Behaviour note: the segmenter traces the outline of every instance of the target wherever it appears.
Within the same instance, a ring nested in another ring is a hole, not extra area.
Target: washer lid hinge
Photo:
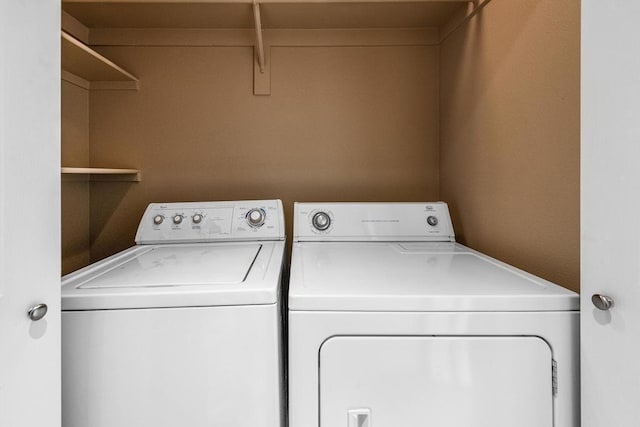
[[[552,359],[552,393],[554,396],[557,395],[558,389],[557,367],[557,364],[556,360]]]

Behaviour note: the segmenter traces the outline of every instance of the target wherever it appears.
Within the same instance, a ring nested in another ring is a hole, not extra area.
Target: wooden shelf
[[[78,177],[82,180],[89,178],[90,181],[115,181],[138,182],[141,180],[141,172],[137,169],[111,168],[96,168],[62,167],[60,172],[68,177]]]
[[[473,3],[473,0],[256,0],[263,12],[262,29],[393,28],[411,28],[438,27],[448,22],[457,10]],[[90,29],[125,28],[147,29],[154,28],[185,28],[250,29],[254,28],[253,9],[254,0],[200,0],[167,2],[155,0],[63,0],[62,9]]]
[[[138,79],[134,76],[125,70],[64,31],[61,32],[62,42],[61,48],[62,54],[62,66],[63,70],[89,82],[126,82],[137,87]]]
[[[378,30],[385,33],[383,43],[397,39],[398,34],[416,33],[412,37],[427,35],[421,42],[425,44],[440,44],[459,27],[471,18],[491,0],[184,0],[180,1],[150,0],[62,0],[64,28],[89,44],[107,46],[163,46],[178,43],[187,46],[253,46],[256,52],[254,64],[254,95],[270,95],[270,47],[299,45],[295,36],[283,44],[278,44],[278,36],[295,30],[307,32],[306,39],[315,37],[309,31],[329,30],[334,33],[332,46],[352,46],[359,35]],[[91,89],[128,89],[105,81],[87,85],[82,82],[74,82],[72,76],[62,77],[69,82]],[[116,67],[138,85],[136,78],[67,34],[69,41]]]

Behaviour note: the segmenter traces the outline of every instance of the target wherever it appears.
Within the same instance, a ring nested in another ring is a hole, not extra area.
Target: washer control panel
[[[136,244],[152,243],[231,241],[266,240],[284,240],[284,217],[281,200],[260,200],[254,201],[207,202],[161,203],[153,203],[148,206],[139,225],[136,237]]]
[[[432,203],[295,203],[294,208],[294,241],[456,241],[447,205],[444,201]]]

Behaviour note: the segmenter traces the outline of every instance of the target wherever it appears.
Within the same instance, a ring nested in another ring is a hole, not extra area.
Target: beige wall
[[[516,1],[494,0],[475,18],[441,45],[440,115],[440,195],[450,203],[459,240],[477,249],[574,290],[579,289],[579,164],[580,0],[524,0]]]
[[[292,202],[333,200],[384,201],[438,200],[438,47],[420,46],[396,46],[392,47],[273,47],[271,61],[271,96],[253,96],[253,49],[248,47],[102,47],[99,51],[141,79],[140,91],[92,91],[90,103],[91,166],[98,167],[134,167],[142,169],[141,183],[91,183],[91,260],[100,259],[132,244],[138,221],[148,202],[169,201],[280,198],[284,201],[289,237],[292,229]]]
[[[438,46],[337,47],[273,47],[271,51],[271,96],[253,96],[253,52],[251,47],[123,46],[101,47],[97,50],[142,79],[140,91],[88,91],[63,84],[63,157],[65,166],[130,167],[142,169],[142,182],[67,182],[63,184],[63,248],[65,272],[89,262],[88,245],[93,262],[131,245],[140,216],[148,202],[167,201],[281,198],[285,205],[289,237],[291,233],[291,210],[293,201],[332,200],[380,201],[445,200],[450,204],[459,241],[576,291],[579,283],[579,0],[494,0],[480,13]]]
[[[62,274],[73,271],[88,264],[90,260],[89,216],[89,185],[87,181],[64,177],[61,184],[62,202]],[[63,166],[74,167],[86,167],[89,163],[89,91],[62,80],[61,94],[62,98],[61,112],[62,116],[62,147],[61,158]]]

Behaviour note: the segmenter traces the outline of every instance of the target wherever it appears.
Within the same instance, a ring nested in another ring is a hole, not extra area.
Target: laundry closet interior
[[[293,201],[447,201],[451,210],[457,241],[575,291],[579,288],[580,0],[312,1],[103,1],[62,1],[62,273],[68,273],[131,246],[143,209],[152,202],[257,199],[283,199],[290,238]]]

